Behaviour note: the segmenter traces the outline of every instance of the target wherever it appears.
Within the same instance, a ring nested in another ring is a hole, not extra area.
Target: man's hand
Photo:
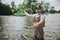
[[[39,28],[41,25],[45,24],[45,20],[41,19],[38,23],[33,24],[32,28],[35,29]]]
[[[39,27],[38,23],[34,23],[36,24],[33,24],[32,28],[35,29],[37,29]]]

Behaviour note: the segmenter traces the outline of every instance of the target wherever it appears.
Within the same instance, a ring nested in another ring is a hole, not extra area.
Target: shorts
[[[38,29],[40,30],[36,29],[35,32],[35,38],[38,40],[44,40],[44,33],[43,29]]]

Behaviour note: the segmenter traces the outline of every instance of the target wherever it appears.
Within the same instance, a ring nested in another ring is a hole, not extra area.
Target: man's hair
[[[42,9],[42,7],[40,6],[36,6],[35,9]]]

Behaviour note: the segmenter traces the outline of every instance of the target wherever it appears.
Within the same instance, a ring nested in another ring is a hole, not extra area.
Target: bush
[[[57,11],[55,10],[51,10],[48,12],[53,13],[57,13]]]

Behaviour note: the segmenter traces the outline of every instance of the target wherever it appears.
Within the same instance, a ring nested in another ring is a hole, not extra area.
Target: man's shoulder
[[[43,14],[41,14],[41,18],[45,20],[45,15]]]
[[[42,13],[41,16],[45,17],[44,13],[43,15]]]

